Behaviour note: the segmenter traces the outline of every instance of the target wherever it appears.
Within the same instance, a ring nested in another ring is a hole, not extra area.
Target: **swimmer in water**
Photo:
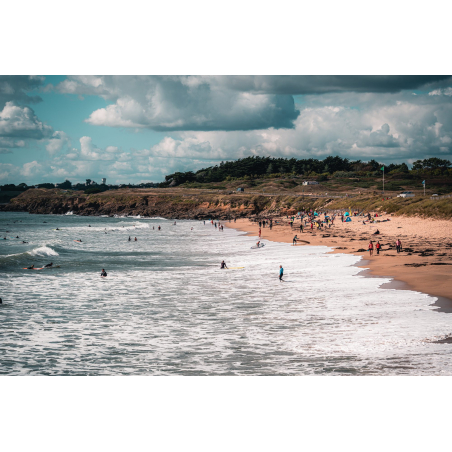
[[[101,277],[107,277],[107,272],[103,269],[102,268]]]
[[[135,237],[134,241],[137,241],[137,237]]]
[[[131,238],[130,235],[128,240],[130,243],[131,239]]]

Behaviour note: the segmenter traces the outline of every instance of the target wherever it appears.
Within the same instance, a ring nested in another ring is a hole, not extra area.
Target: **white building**
[[[102,180],[101,184],[104,185],[106,184],[106,178],[102,178]]]
[[[304,186],[311,185],[317,185],[320,183],[316,181],[303,181],[302,185],[306,185]]]

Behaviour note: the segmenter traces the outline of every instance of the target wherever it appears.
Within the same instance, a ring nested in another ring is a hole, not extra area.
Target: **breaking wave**
[[[56,251],[49,247],[45,246],[37,248],[36,248],[30,251],[27,251],[28,254],[32,256],[56,256],[60,255]]]

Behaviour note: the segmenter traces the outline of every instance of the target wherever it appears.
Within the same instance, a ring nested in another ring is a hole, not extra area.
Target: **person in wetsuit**
[[[220,268],[222,269],[226,269],[228,268],[224,260],[221,262],[221,264]]]
[[[45,264],[44,268],[49,268],[53,266],[53,263],[50,263],[46,265]]]
[[[31,267],[27,267],[27,269],[34,269],[34,263]]]
[[[280,265],[279,278],[280,282],[282,281],[284,269],[283,269],[282,265]]]
[[[107,272],[103,269],[102,268],[101,277],[107,277]]]

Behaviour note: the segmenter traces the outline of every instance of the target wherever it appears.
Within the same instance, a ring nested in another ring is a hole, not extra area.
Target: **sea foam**
[[[37,248],[27,252],[29,254],[32,256],[56,256],[60,255],[56,251],[49,247],[45,246]]]

